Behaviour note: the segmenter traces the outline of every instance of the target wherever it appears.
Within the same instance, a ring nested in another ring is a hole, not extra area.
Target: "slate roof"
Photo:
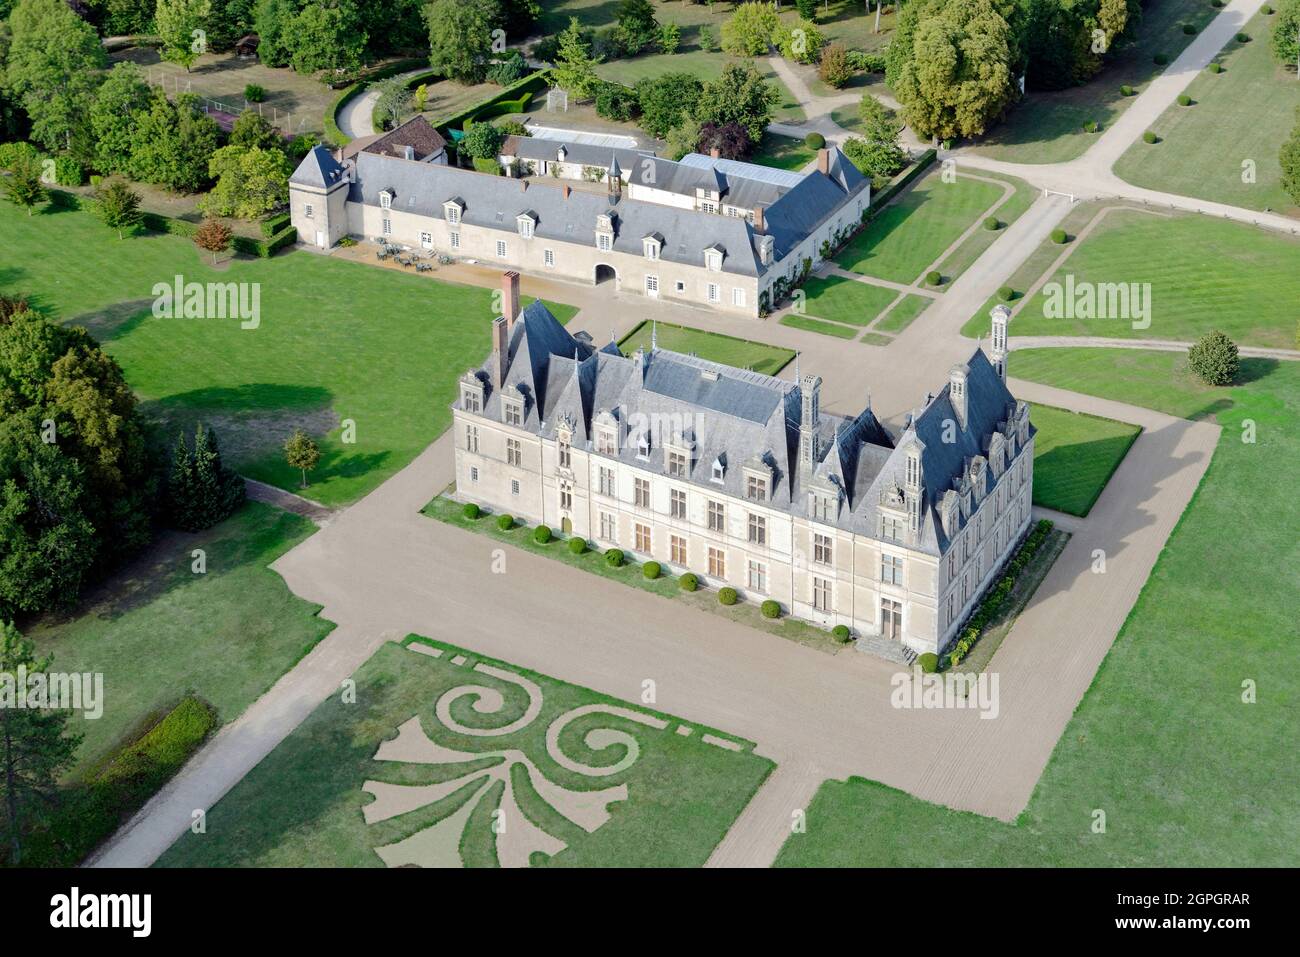
[[[879,538],[881,496],[902,485],[907,451],[917,442],[922,449],[921,535],[907,546],[942,556],[951,544],[939,518],[939,504],[979,462],[986,469],[992,433],[1012,433],[1016,416],[1027,413],[1027,406],[1014,399],[980,348],[967,361],[967,416],[962,427],[947,386],[912,415],[896,442],[868,407],[854,418],[821,412],[816,430],[818,455],[811,477],[801,477],[797,469],[803,385],[660,348],[626,357],[612,343],[596,351],[588,341],[570,335],[539,301],[525,308],[514,325],[509,344],[510,364],[502,391],[526,399],[522,429],[552,440],[561,424],[573,427],[573,445],[594,452],[596,427],[602,420],[618,425],[620,461],[667,474],[667,445],[683,441],[692,449],[686,482],[737,499],[745,498],[745,467],[761,460],[772,476],[767,506],[805,517],[810,490],[838,492],[839,510],[827,523],[866,537]],[[487,386],[483,416],[502,420],[500,396]],[[652,429],[649,456],[639,455],[640,433]],[[713,481],[714,461],[724,463],[723,481]],[[490,384],[487,364],[472,374]],[[990,469],[986,488],[995,484]]]
[[[501,148],[501,155],[511,155],[530,160],[557,161],[557,151],[563,146],[565,153],[564,162],[585,165],[597,166],[606,169],[616,165],[628,170],[644,157],[654,157],[652,152],[581,143],[572,143],[562,140],[525,136],[511,135],[506,137]]]
[[[308,152],[290,178],[290,183],[294,184],[324,188],[334,185],[343,177],[344,170],[325,146],[317,145]]]

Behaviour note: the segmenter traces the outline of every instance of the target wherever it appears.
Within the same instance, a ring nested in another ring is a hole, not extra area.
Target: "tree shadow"
[[[78,315],[70,319],[70,324],[83,326],[98,341],[102,343],[124,337],[130,333],[145,319],[151,314],[154,299],[134,299],[113,304],[102,309]]]
[[[1276,371],[1281,363],[1278,359],[1267,357],[1248,357],[1240,359],[1238,373],[1233,383],[1235,385],[1244,385],[1262,380]]]

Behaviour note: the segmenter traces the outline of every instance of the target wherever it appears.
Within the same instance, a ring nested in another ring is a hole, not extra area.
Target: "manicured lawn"
[[[71,776],[79,776],[191,691],[212,704],[223,723],[237,716],[334,627],[315,615],[319,608],[294,597],[278,574],[265,567],[316,529],[306,519],[251,501],[230,519],[203,533],[165,533],[144,555],[90,592],[70,615],[50,615],[21,627],[37,644],[39,653],[52,655],[56,671],[103,673],[105,708],[102,717],[90,721],[77,714],[71,724],[84,735]],[[205,552],[206,572],[198,575],[193,570],[195,548]]]
[[[0,273],[0,292],[28,294],[36,307],[51,317],[86,325],[123,367],[147,414],[161,422],[168,434],[201,418],[216,429],[227,461],[248,476],[293,490],[300,477],[283,462],[282,444],[294,427],[301,426],[318,439],[323,455],[306,495],[329,505],[356,500],[406,464],[448,426],[456,378],[487,355],[493,290],[459,285],[292,250],[268,260],[238,260],[214,270],[188,239],[147,233],[121,240],[85,211],[48,212],[29,217],[10,203],[0,203],[0,227],[7,255]],[[260,326],[244,330],[237,319],[156,319],[150,311],[155,283],[173,284],[178,274],[188,282],[255,283],[260,291]],[[355,444],[343,444],[341,424],[350,418],[355,424]],[[557,311],[563,321],[573,315],[569,307]]]
[[[1139,427],[1111,420],[1035,404],[1030,415],[1038,431],[1035,439],[1033,504],[1078,516],[1086,516],[1140,431]]]
[[[1003,190],[992,184],[962,177],[951,183],[945,183],[937,171],[926,176],[910,190],[880,213],[836,258],[841,267],[862,274],[910,284],[919,279],[931,264],[1002,195]]]
[[[1051,279],[1064,285],[1068,274],[1078,283],[1150,283],[1150,327],[1136,329],[1131,318],[1047,318],[1044,314],[1046,295],[1042,290],[1019,311],[1012,322],[1012,335],[1075,335],[1191,341],[1214,329],[1222,330],[1240,344],[1294,348],[1297,319],[1295,304],[1300,298],[1300,240],[1245,225],[1193,214],[1169,217],[1125,210],[1111,213],[1075,250]]]
[[[802,140],[770,133],[766,133],[758,148],[750,157],[750,163],[791,171],[798,171],[815,159],[817,152],[806,146]]]
[[[1003,231],[1018,219],[1032,204],[1036,196],[1035,190],[1022,180],[1010,177],[993,177],[980,171],[981,178],[1004,182],[1014,187],[1014,191],[997,209],[992,215],[1003,225],[998,230],[990,230],[982,227],[974,232],[937,267],[945,279],[945,288],[972,264],[1001,236]]]
[[[1200,30],[1219,12],[1205,0],[1151,0],[1143,5],[1134,43],[1108,55],[1102,71],[1086,85],[1061,91],[1033,92],[1010,111],[1006,120],[992,128],[976,147],[981,155],[1012,162],[1044,164],[1063,162],[1079,157],[1099,135],[1085,132],[1082,125],[1091,119],[1104,129],[1115,121],[1129,106],[1133,98],[1121,95],[1120,87],[1127,84],[1141,92],[1148,83],[1167,68],[1154,64],[1155,53],[1164,53],[1171,63],[1196,37],[1183,34],[1182,25],[1189,22]]]
[[[917,295],[907,295],[883,316],[875,328],[878,332],[899,333],[904,329],[934,301],[926,297]]]
[[[794,351],[716,333],[670,324],[645,321],[640,324],[619,342],[619,348],[628,356],[639,347],[649,351],[653,331],[659,348],[686,354],[693,353],[707,360],[772,375],[776,374],[794,358]]]
[[[1300,566],[1295,557],[1293,476],[1300,467],[1300,439],[1292,425],[1300,414],[1300,363],[1246,360],[1241,385],[1220,389],[1198,387],[1186,380],[1182,355],[1089,349],[1016,352],[1014,375],[1179,414],[1213,413],[1224,431],[1199,490],[1176,529],[1123,629],[1057,746],[1026,811],[1014,826],[924,802],[871,781],[826,782],[808,810],[808,834],[792,836],[779,857],[780,865],[929,866],[1291,866],[1300,832],[1300,790],[1281,783],[1294,781],[1294,756],[1277,742],[1291,738],[1300,674],[1283,664],[1295,653],[1295,596],[1300,589]],[[1255,704],[1242,701],[1246,678],[1261,688]],[[1106,833],[1091,831],[1095,809],[1106,811]],[[1243,442],[1244,426],[1254,423],[1255,443]],[[1231,587],[1225,587],[1224,569],[1231,569]]]
[[[789,327],[845,339],[851,339],[857,336],[859,329],[796,314],[790,313],[780,318],[779,323]]]
[[[1258,14],[1243,30],[1255,40],[1245,44],[1230,42],[1218,59],[1225,71],[1217,75],[1205,71],[1193,80],[1186,92],[1194,101],[1193,107],[1171,106],[1151,128],[1162,138],[1158,144],[1135,143],[1115,165],[1115,173],[1134,185],[1260,210],[1300,212],[1281,186],[1280,148],[1292,129],[1300,101],[1300,86],[1293,71],[1284,70],[1273,60],[1267,38],[1277,17]],[[1243,163],[1254,163],[1254,181],[1243,182]]]
[[[896,290],[853,280],[842,276],[832,275],[824,278],[810,277],[801,288],[806,297],[806,313],[811,316],[864,327],[871,323],[880,312],[896,300],[900,295]]]
[[[383,646],[356,674],[356,704],[332,696],[210,811],[206,835],[185,834],[161,859],[161,866],[385,866],[376,850],[421,835],[424,841],[449,830],[440,855],[427,845],[409,858],[424,865],[462,861],[467,866],[498,867],[502,849],[520,845],[532,866],[701,866],[774,766],[741,742],[734,752],[704,741],[710,729],[690,725],[690,735],[679,734],[677,720],[635,707],[659,728],[607,711],[634,707],[604,695],[432,641],[407,639],[442,652],[438,659],[394,643]],[[362,788],[371,781],[407,788],[464,780],[464,785],[440,796],[400,790],[410,800],[405,809],[367,825],[362,810],[374,799]],[[413,717],[433,743],[464,755],[434,755],[432,760],[375,760],[376,751]],[[561,758],[604,771],[621,762],[627,766],[602,776],[585,775],[557,761],[546,740],[548,728],[576,709],[594,707],[597,713],[576,716],[557,739]],[[480,663],[536,685],[540,709],[530,721],[525,710],[531,694],[515,680],[475,669]],[[470,685],[486,686],[502,696],[495,712],[490,700],[453,692]],[[573,821],[574,806],[595,806],[597,819],[584,828]],[[454,728],[495,729],[518,721],[524,725],[504,735],[472,735]],[[530,824],[560,842],[544,851],[532,850],[550,842],[530,842]],[[448,701],[451,726],[437,715],[438,701]],[[506,779],[513,783],[514,805],[501,801]],[[597,798],[589,792],[625,787],[625,794]],[[504,834],[494,834],[495,811],[505,816]],[[459,666],[452,659],[461,653],[469,659]]]

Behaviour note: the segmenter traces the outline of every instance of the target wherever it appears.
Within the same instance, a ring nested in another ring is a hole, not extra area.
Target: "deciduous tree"
[[[27,155],[20,155],[15,158],[7,177],[0,178],[0,183],[8,200],[26,209],[30,217],[35,206],[47,201],[48,194],[42,179],[43,171],[42,162]]]
[[[497,23],[499,12],[495,0],[435,0],[427,8],[431,67],[443,75],[458,82],[468,84],[482,82],[492,53],[492,32]]]
[[[305,488],[308,484],[307,473],[315,468],[320,459],[320,452],[316,442],[300,428],[295,430],[287,440],[284,447],[286,456],[286,461],[289,466],[300,470],[302,475],[301,487]]]
[[[213,265],[217,264],[217,255],[228,248],[231,242],[233,234],[229,226],[214,217],[206,217],[195,232],[194,240],[196,245],[200,248],[211,253]]]
[[[131,153],[136,140],[139,118],[150,108],[151,92],[139,67],[129,61],[116,64],[96,92],[89,114],[95,144],[94,151],[95,164],[100,171],[107,173],[124,173],[129,169]]]
[[[772,113],[779,100],[779,95],[774,85],[767,81],[752,63],[728,64],[718,79],[705,84],[697,108],[697,116],[702,124],[712,122],[719,125],[734,121],[744,127],[752,143],[759,143],[771,120]]]
[[[122,181],[113,181],[97,189],[94,195],[93,207],[96,215],[106,226],[117,231],[120,239],[124,238],[125,231],[138,225],[142,219],[140,195]]]
[[[155,30],[162,41],[160,55],[163,60],[183,65],[187,72],[200,55],[207,52],[206,25],[211,11],[210,0],[157,0],[155,11]]]

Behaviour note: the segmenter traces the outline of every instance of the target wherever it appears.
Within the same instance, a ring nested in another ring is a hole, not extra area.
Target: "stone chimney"
[[[764,213],[765,208],[761,205],[756,205],[753,210],[753,227],[756,233],[763,234],[766,229]]]
[[[950,369],[949,380],[950,387],[949,398],[956,414],[959,427],[965,430],[967,423],[967,383],[969,368],[966,364],[957,364]]]
[[[710,157],[713,159],[720,159],[720,152],[719,148],[715,146],[710,149]]]
[[[492,353],[490,363],[490,374],[493,388],[498,391],[502,389],[508,371],[509,361],[509,325],[506,317],[502,316],[493,320],[492,333]]]
[[[638,347],[632,357],[633,363],[633,379],[635,386],[639,389],[644,386],[644,375],[646,360],[646,355],[643,347]]]
[[[514,270],[503,273],[502,278],[502,314],[507,323],[507,332],[511,332],[520,311],[520,274]]]
[[[817,170],[824,175],[830,175],[830,150],[827,148],[821,148],[817,154]]]
[[[1005,383],[1008,348],[1007,335],[1007,328],[1011,315],[1010,309],[1004,304],[999,304],[991,310],[992,330],[992,344],[990,356],[993,365],[1001,380]]]
[[[813,375],[802,376],[800,383],[802,401],[800,427],[799,468],[800,480],[805,483],[811,480],[818,456],[817,439],[820,411],[820,389],[822,382],[820,377]]]

